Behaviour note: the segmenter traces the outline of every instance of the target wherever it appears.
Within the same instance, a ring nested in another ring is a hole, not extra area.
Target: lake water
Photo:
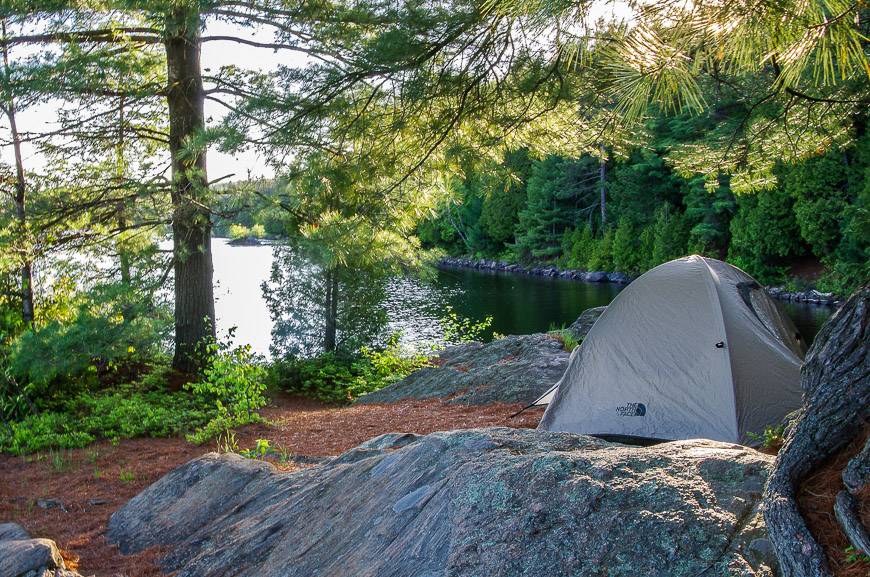
[[[410,278],[400,278],[392,281],[386,306],[389,313],[391,331],[402,331],[406,343],[437,342],[443,334],[438,321],[451,308],[461,316],[481,321],[490,314],[493,318],[492,330],[505,334],[526,334],[569,325],[584,309],[608,304],[623,287],[605,283],[586,283],[568,280],[459,269],[438,270],[434,278],[427,281]],[[227,239],[213,239],[217,323],[221,333],[234,326],[236,343],[249,343],[255,351],[268,356],[272,323],[262,295],[261,284],[270,274],[272,263],[272,246],[229,246]],[[794,303],[780,303],[809,343],[832,312],[832,308]]]

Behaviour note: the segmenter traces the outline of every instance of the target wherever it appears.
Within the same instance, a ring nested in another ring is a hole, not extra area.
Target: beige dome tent
[[[575,349],[563,378],[534,404],[549,405],[538,428],[553,431],[663,439],[707,438],[729,442],[746,442],[748,433],[761,433],[767,425],[777,424],[788,413],[801,406],[799,371],[805,349],[795,327],[756,281],[736,267],[714,259],[692,256],[665,263],[642,275],[621,292],[594,325],[580,347]]]

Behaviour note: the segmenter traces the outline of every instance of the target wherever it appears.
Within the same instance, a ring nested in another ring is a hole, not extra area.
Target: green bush
[[[201,443],[233,427],[261,420],[256,410],[265,405],[266,369],[247,347],[232,348],[214,343],[205,347],[210,360],[200,381],[186,386],[184,391],[169,392],[164,388],[170,371],[161,366],[132,384],[122,384],[101,392],[81,391],[58,396],[50,409],[10,422],[0,433],[0,451],[22,454],[46,449],[82,447],[100,438],[119,439],[147,436],[162,437],[188,433],[188,440]]]
[[[209,420],[209,412],[199,400],[186,393],[161,391],[137,391],[133,385],[126,385],[113,392],[99,393],[82,393],[70,400],[59,410],[42,412],[11,423],[4,429],[0,429],[0,451],[21,454],[56,448],[77,448],[85,446],[99,438],[120,439],[144,436],[161,437],[174,435],[204,424]]]
[[[253,225],[250,230],[251,236],[258,238],[262,238],[266,236],[266,231],[264,225],[258,223]]]
[[[428,363],[428,358],[424,355],[402,351],[398,344],[398,335],[393,335],[385,348],[378,350],[363,347],[357,356],[339,356],[329,352],[309,359],[289,358],[274,362],[270,372],[270,383],[286,391],[330,403],[347,403],[363,395],[380,389],[404,377]]]
[[[428,365],[429,359],[427,355],[402,350],[398,342],[399,334],[397,333],[391,336],[387,346],[381,349],[371,349],[364,346],[361,350],[362,359],[369,365],[367,371],[374,386],[372,390],[376,390],[403,378],[414,371]]]
[[[231,239],[238,239],[250,237],[251,231],[247,226],[239,224],[231,224],[229,228],[229,235]]]
[[[130,385],[117,392],[99,395],[83,395],[70,404],[69,415],[83,415],[78,421],[82,428],[97,436],[112,439],[132,438],[141,436],[160,437],[170,436],[190,429],[206,421],[209,417],[208,409],[201,400],[181,392],[172,393],[161,390],[157,391],[137,392]]]
[[[484,339],[489,331],[493,321],[493,316],[488,316],[480,322],[466,317],[460,317],[452,308],[448,306],[447,313],[439,320],[444,336],[444,341],[449,344],[457,344],[474,341],[479,341]]]
[[[23,384],[31,398],[38,399],[43,408],[53,409],[57,403],[100,384],[134,379],[157,359],[165,355],[165,346],[171,321],[167,311],[137,300],[137,295],[122,285],[104,285],[74,297],[67,315],[26,331],[12,343],[9,349],[9,376]]]
[[[342,357],[332,353],[325,353],[312,358],[289,358],[277,361],[272,365],[270,379],[278,387],[289,392],[329,403],[347,403],[370,389],[365,381],[365,368],[361,362],[353,358]]]
[[[551,336],[561,342],[564,350],[571,353],[582,341],[582,339],[578,339],[571,331],[564,327],[556,328],[551,326],[550,330],[548,332]]]
[[[51,448],[73,448],[82,447],[94,441],[95,437],[71,423],[69,415],[58,413],[47,412],[28,417],[23,421],[13,422],[4,430],[0,430],[0,447],[3,451],[19,455]]]
[[[260,360],[252,353],[249,345],[233,348],[215,343],[211,343],[205,347],[210,360],[200,381],[186,385],[185,389],[191,391],[201,403],[210,408],[211,418],[206,425],[187,437],[192,441],[200,444],[226,429],[260,420],[257,410],[265,405],[267,401],[265,395],[267,370]]]
[[[613,256],[613,248],[614,232],[612,228],[608,228],[602,237],[596,240],[590,253],[589,260],[587,264],[588,269],[594,271],[610,271],[614,270]]]
[[[262,238],[266,236],[266,227],[262,224],[256,223],[249,227],[243,224],[231,224],[228,229],[228,233],[231,239],[235,240],[245,238]]]

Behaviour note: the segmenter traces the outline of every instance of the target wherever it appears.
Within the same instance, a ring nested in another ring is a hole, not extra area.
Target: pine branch
[[[113,28],[64,32],[57,32],[38,34],[13,36],[0,40],[0,45],[10,46],[26,44],[71,43],[77,42],[94,43],[125,43],[130,41],[151,44],[157,44],[163,41],[157,30],[152,28],[134,27],[130,28]]]

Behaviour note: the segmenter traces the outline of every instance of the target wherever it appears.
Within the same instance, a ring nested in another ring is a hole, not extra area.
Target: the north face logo
[[[630,417],[633,416],[637,416],[641,417],[645,416],[646,410],[646,406],[642,403],[626,403],[625,405],[617,406],[616,411],[617,415]]]

